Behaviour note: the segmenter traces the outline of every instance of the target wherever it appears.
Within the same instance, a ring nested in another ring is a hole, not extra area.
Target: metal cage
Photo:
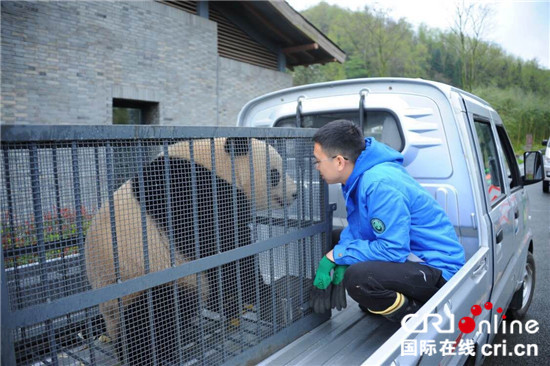
[[[308,304],[315,267],[329,245],[333,221],[327,187],[311,164],[313,130],[142,126],[1,126],[2,154],[0,196],[2,251],[2,365],[118,365],[239,364],[262,359],[328,318],[314,314]]]

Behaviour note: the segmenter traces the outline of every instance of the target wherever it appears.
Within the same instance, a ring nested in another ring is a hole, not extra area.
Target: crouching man
[[[331,307],[339,309],[345,306],[345,289],[363,311],[381,315],[392,321],[400,322],[405,315],[414,313],[432,296],[463,266],[465,259],[463,247],[459,243],[452,224],[443,209],[431,195],[412,178],[402,166],[403,156],[398,152],[370,137],[364,138],[358,126],[350,121],[339,120],[328,123],[314,134],[314,165],[328,184],[341,183],[346,203],[348,226],[344,228],[337,243],[320,261],[313,285],[312,302],[315,312],[324,312]]]

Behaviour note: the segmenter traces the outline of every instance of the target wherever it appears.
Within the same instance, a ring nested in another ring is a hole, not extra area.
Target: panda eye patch
[[[281,175],[277,169],[271,169],[271,185],[272,187],[276,187],[279,183],[281,176]]]

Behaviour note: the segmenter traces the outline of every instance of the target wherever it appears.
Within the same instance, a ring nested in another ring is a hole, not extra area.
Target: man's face
[[[320,144],[315,143],[313,152],[315,160],[314,164],[316,168],[320,173],[321,176],[328,184],[341,183],[340,171],[338,168],[336,159],[331,156],[327,156],[323,150]]]

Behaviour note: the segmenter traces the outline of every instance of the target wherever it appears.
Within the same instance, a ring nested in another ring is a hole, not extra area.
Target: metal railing
[[[329,245],[332,219],[327,187],[311,164],[313,131],[303,129],[209,128],[153,126],[1,126],[2,160],[0,167],[0,219],[2,242],[2,364],[166,365],[187,364],[234,364],[260,360],[328,318],[313,314],[308,303],[314,268]]]

